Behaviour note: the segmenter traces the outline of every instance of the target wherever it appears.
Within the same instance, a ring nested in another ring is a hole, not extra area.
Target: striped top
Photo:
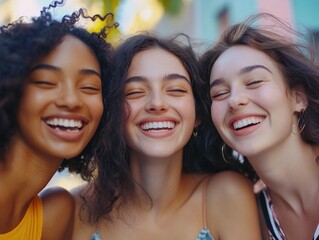
[[[263,189],[258,195],[258,196],[263,214],[267,225],[269,234],[270,236],[270,240],[287,240],[287,237],[286,237],[284,232],[281,227],[273,207],[273,204],[271,199],[267,190],[267,188]],[[319,240],[319,222],[316,229],[316,230],[312,239],[313,240]]]

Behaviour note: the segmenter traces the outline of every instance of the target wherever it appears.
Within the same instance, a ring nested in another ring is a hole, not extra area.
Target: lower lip
[[[259,124],[253,125],[249,127],[244,128],[239,130],[236,130],[232,129],[233,134],[236,136],[245,136],[250,134],[260,127],[260,122]]]
[[[79,131],[65,131],[58,129],[53,128],[44,123],[46,127],[52,135],[53,135],[60,140],[64,141],[68,141],[72,142],[81,140],[83,136],[85,131],[84,130],[86,126],[82,127],[83,128]]]

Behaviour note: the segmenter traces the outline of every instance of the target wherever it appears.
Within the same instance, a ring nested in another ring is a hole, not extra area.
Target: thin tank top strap
[[[206,213],[206,196],[208,183],[210,179],[210,177],[207,177],[205,180],[202,193],[202,217],[203,227],[206,228],[207,228]]]

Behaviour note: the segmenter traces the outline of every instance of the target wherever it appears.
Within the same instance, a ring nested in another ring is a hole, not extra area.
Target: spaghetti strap
[[[210,177],[207,177],[206,181],[205,182],[203,187],[202,198],[202,216],[203,220],[202,218],[203,226],[205,228],[207,228],[206,215],[206,200],[207,186],[210,179]]]

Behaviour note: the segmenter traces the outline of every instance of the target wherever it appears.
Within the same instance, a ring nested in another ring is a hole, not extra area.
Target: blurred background
[[[112,43],[116,44],[119,39],[139,31],[153,31],[165,36],[181,32],[185,33],[198,42],[207,46],[215,41],[226,26],[236,23],[244,19],[248,16],[260,12],[269,12],[281,18],[288,23],[294,28],[303,31],[307,29],[317,38],[319,33],[319,0],[64,0],[63,7],[57,7],[53,12],[57,17],[74,11],[81,7],[87,8],[89,14],[93,15],[97,13],[104,14],[107,12],[113,12],[115,16],[115,20],[120,24],[119,28],[110,35]],[[4,24],[12,21],[22,16],[37,16],[42,8],[50,4],[53,0],[0,0],[0,24]]]
[[[195,44],[196,50],[202,51],[213,44],[218,38],[221,33],[227,26],[243,20],[253,14],[260,12],[269,12],[279,17],[297,30],[302,32],[306,32],[310,35],[308,42],[319,51],[319,0],[65,0],[63,6],[55,8],[52,12],[56,18],[73,12],[81,7],[86,8],[89,15],[100,14],[104,14],[108,12],[114,13],[116,21],[120,24],[119,27],[109,34],[109,41],[116,46],[116,44],[126,37],[140,31],[147,31],[154,32],[163,36],[168,36],[178,33],[184,33],[190,36]],[[53,0],[0,0],[0,25],[6,24],[15,20],[22,16],[30,17],[34,16],[38,16],[42,8],[50,4]],[[69,189],[82,183],[78,176],[68,174],[67,172],[63,172],[56,174],[48,186],[59,185]],[[103,27],[103,23],[97,23],[93,26],[88,26],[93,29]]]

